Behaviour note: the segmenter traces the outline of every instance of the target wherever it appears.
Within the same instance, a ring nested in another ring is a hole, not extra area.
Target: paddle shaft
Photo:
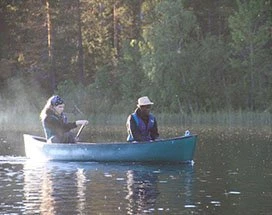
[[[77,133],[76,138],[78,138],[82,131],[85,126],[85,124],[82,124],[78,132]]]

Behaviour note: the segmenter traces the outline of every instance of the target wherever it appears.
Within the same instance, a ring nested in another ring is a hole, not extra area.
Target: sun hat
[[[140,97],[138,100],[138,105],[137,103],[138,108],[140,106],[150,105],[153,105],[154,103],[150,101],[150,99],[146,96],[142,96],[144,97]]]

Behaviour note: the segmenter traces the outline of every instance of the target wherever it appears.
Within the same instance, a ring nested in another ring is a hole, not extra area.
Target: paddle
[[[74,138],[78,139],[80,134],[81,134],[82,131],[85,126],[85,124],[82,124],[80,128],[77,133],[76,137]]]

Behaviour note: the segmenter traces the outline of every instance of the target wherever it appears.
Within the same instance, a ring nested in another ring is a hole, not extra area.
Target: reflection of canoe
[[[120,161],[143,162],[184,162],[193,160],[196,144],[197,135],[193,135],[159,140],[151,142],[131,143],[124,142],[116,143],[87,143],[81,142],[76,144],[50,143],[46,143],[45,138],[24,134],[25,153],[28,158],[52,160],[84,161]]]

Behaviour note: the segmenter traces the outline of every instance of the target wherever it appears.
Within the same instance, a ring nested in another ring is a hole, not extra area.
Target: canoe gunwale
[[[98,145],[113,144],[117,144],[115,145],[122,144],[120,145],[129,144],[142,144],[140,145],[147,144],[159,143],[162,142],[173,141],[181,139],[186,139],[192,137],[197,137],[197,135],[180,136],[169,138],[162,139],[158,139],[153,141],[133,142],[85,142],[67,143],[47,143],[45,137],[36,136],[28,134],[24,134],[24,136],[28,136],[30,137],[37,142],[44,144],[57,145],[94,145]]]

